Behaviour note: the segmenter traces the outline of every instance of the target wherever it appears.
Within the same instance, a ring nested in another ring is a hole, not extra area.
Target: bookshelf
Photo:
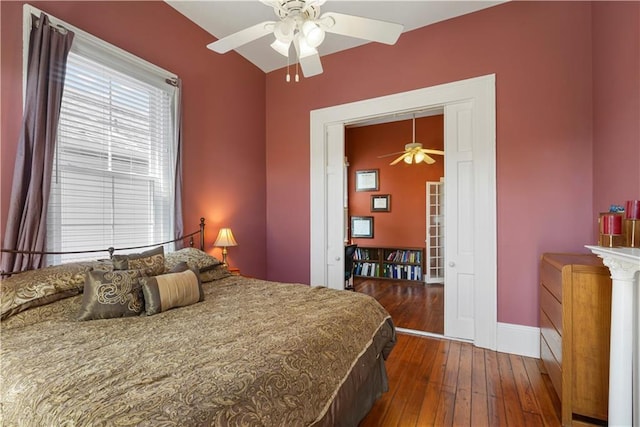
[[[374,277],[379,279],[404,280],[418,282],[423,282],[424,248],[373,247],[358,247],[354,255],[354,276],[363,277]]]

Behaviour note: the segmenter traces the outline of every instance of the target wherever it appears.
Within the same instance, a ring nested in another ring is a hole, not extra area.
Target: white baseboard
[[[532,327],[520,325],[503,323],[497,323],[497,351],[507,353],[536,358],[540,358],[540,329],[536,327]],[[437,334],[421,331],[396,327],[397,332],[426,337],[470,342],[470,341],[458,339]]]
[[[497,351],[502,352],[537,358],[540,358],[540,329],[536,327],[532,327],[520,325],[504,323],[497,323]]]

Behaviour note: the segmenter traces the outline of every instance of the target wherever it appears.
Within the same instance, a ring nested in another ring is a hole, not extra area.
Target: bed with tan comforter
[[[83,295],[68,296],[12,314],[1,321],[1,424],[5,426],[127,426],[131,425],[166,426],[259,426],[356,425],[387,387],[384,361],[396,341],[394,328],[388,313],[373,299],[363,294],[302,285],[278,283],[222,274],[219,279],[203,283],[204,301],[152,315],[77,321]]]

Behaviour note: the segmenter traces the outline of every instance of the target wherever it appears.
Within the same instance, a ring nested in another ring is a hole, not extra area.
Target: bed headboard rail
[[[127,251],[154,247],[182,241],[188,239],[190,248],[194,246],[194,237],[198,236],[200,250],[204,250],[205,232],[205,219],[201,217],[198,230],[169,241],[145,245],[117,248],[111,247],[104,249],[97,249],[77,251],[31,251],[7,249],[0,249],[0,253],[10,253],[32,255],[54,255],[77,254],[85,254],[108,252],[110,259],[117,251]],[[19,272],[20,271],[8,272],[0,271],[0,276],[8,276]]]

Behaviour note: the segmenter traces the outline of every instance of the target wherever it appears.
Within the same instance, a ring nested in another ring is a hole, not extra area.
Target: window
[[[177,88],[171,75],[165,72],[159,72],[152,66],[88,35],[76,33],[68,60],[52,177],[52,184],[47,217],[47,251],[64,252],[107,248],[111,246],[119,248],[152,244],[173,239],[174,221],[174,190],[177,146],[176,111]],[[50,256],[46,263],[52,264],[87,258],[87,254]]]

